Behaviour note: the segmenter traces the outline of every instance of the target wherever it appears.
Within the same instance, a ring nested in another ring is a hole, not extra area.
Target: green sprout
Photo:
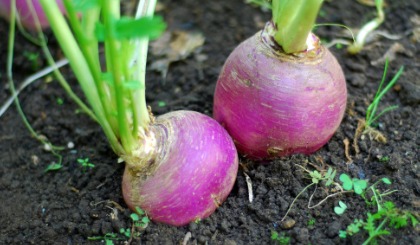
[[[164,101],[158,101],[158,107],[165,107],[166,106],[166,102]]]
[[[60,163],[52,162],[52,163],[48,165],[46,169],[45,168],[44,172],[55,171],[60,169],[64,166]]]
[[[120,230],[120,234],[124,235],[125,237],[130,238],[131,236],[131,230],[128,228],[121,228]]]
[[[341,174],[339,178],[343,183],[343,189],[346,190],[351,191],[349,190],[354,190],[355,193],[361,195],[367,187],[367,182],[366,180],[362,180],[355,178],[351,178],[346,174]]]
[[[64,100],[62,98],[58,97],[56,100],[56,103],[59,105],[63,105],[64,104]]]
[[[39,59],[39,53],[32,52],[26,51],[24,51],[23,54],[24,57],[28,59],[28,60],[31,64],[31,68],[35,71],[39,69],[40,68]]]
[[[313,227],[314,226],[316,222],[315,218],[310,218],[312,219],[308,220],[307,225],[309,227]]]
[[[274,231],[272,231],[271,234],[271,239],[278,242],[278,244],[282,245],[286,245],[290,243],[290,237],[286,236],[287,235],[283,232],[279,234],[278,232]]]
[[[286,213],[281,220],[282,222],[286,218],[291,209],[300,195],[302,195],[306,190],[312,186],[318,186],[318,184],[323,184],[326,188],[326,189],[330,187],[332,184],[339,189],[339,191],[335,193],[327,195],[325,198],[318,203],[312,206],[311,207],[311,202],[314,195],[316,191],[316,188],[309,200],[308,207],[308,208],[312,209],[320,205],[328,199],[335,196],[345,193],[350,191],[344,191],[340,184],[336,183],[334,179],[336,175],[336,170],[330,168],[325,172],[326,171],[321,171],[321,172],[316,170],[312,171],[310,171],[304,168],[299,165],[295,165],[301,168],[308,173],[308,174],[311,179],[312,183],[308,185],[300,192],[298,194],[294,199],[290,205]]]
[[[370,205],[374,205],[376,204],[379,211],[382,207],[381,206],[381,204],[383,201],[383,197],[384,197],[393,193],[397,191],[398,190],[385,191],[387,192],[382,193],[375,187],[381,182],[387,185],[391,185],[391,180],[387,178],[382,178],[369,187],[369,189],[372,193],[373,196],[372,197],[370,200],[367,198],[365,193],[362,194],[362,196],[367,204]]]
[[[346,238],[353,235],[358,233],[362,230],[367,230],[369,237],[363,243],[363,245],[371,244],[375,244],[377,243],[376,239],[381,236],[393,234],[391,233],[391,229],[399,229],[408,226],[410,220],[413,228],[419,223],[414,215],[407,211],[402,211],[396,208],[394,204],[390,201],[384,203],[382,208],[373,214],[367,212],[367,220],[357,219],[346,228],[346,230],[339,230],[339,238]]]
[[[80,164],[84,171],[88,170],[86,169],[91,169],[95,167],[96,166],[92,163],[90,163],[89,158],[79,158],[78,157],[77,162]]]
[[[346,211],[347,207],[347,206],[344,202],[340,201],[339,202],[339,206],[334,207],[334,211],[337,215],[341,215]]]
[[[136,212],[137,213],[133,213],[129,216],[133,222],[133,224],[131,228],[120,228],[119,233],[119,234],[112,233],[108,233],[103,236],[89,237],[88,236],[88,240],[104,240],[106,245],[114,245],[113,241],[118,240],[124,240],[129,239],[133,237],[137,238],[140,237],[141,233],[140,231],[136,231],[136,229],[140,228],[141,229],[145,229],[150,222],[150,220],[142,209],[138,207],[135,208]],[[124,236],[122,239],[121,235]]]
[[[372,244],[376,244],[378,237],[391,234],[391,229],[399,229],[407,226],[410,220],[413,227],[415,227],[418,223],[416,217],[408,211],[404,211],[397,209],[391,201],[384,202],[383,197],[397,191],[395,190],[382,193],[375,187],[380,183],[383,183],[387,185],[391,185],[391,180],[387,178],[381,178],[364,191],[361,195],[365,200],[368,205],[376,203],[377,207],[377,212],[373,214],[368,211],[366,220],[360,219],[355,219],[353,223],[349,224],[345,230],[339,230],[339,238],[346,238],[358,233],[363,230],[367,231],[369,236],[363,245]],[[371,191],[373,196],[369,201],[366,197],[367,191]]]
[[[118,234],[112,233],[107,233],[103,236],[98,236],[90,237],[86,238],[91,241],[99,240],[103,240],[105,241],[105,245],[114,245],[114,240],[126,240],[123,238],[118,237]]]
[[[357,154],[360,152],[358,145],[358,138],[364,134],[368,134],[370,138],[385,144],[387,141],[386,137],[380,132],[372,127],[373,123],[378,120],[379,117],[388,112],[399,107],[395,105],[387,107],[383,111],[376,115],[379,103],[381,99],[394,85],[398,80],[402,74],[404,70],[404,66],[401,67],[396,74],[387,85],[383,88],[384,83],[387,75],[389,61],[386,59],[383,75],[377,91],[370,105],[368,106],[365,119],[360,119],[355,133],[354,138],[353,145]]]
[[[135,227],[139,227],[145,229],[148,225],[150,223],[150,219],[148,218],[146,214],[141,208],[137,207],[136,208],[136,213],[132,213],[130,216],[130,217],[132,220]]]
[[[382,156],[384,157],[380,157],[379,160],[380,162],[384,162],[385,163],[390,161],[390,157],[388,156]]]
[[[385,108],[382,112],[377,115],[376,114],[379,103],[381,99],[394,85],[398,80],[402,73],[404,69],[403,65],[396,74],[384,89],[382,89],[387,74],[389,61],[387,60],[386,59],[385,65],[384,72],[378,89],[372,102],[367,109],[366,116],[366,127],[371,127],[372,124],[381,116],[385,113],[395,109],[399,107],[397,106],[392,106]]]

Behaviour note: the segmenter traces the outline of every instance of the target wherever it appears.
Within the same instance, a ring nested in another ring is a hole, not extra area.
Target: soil
[[[35,130],[57,145],[66,146],[71,142],[75,146],[59,152],[63,158],[63,169],[45,173],[44,168],[57,159],[29,134],[13,105],[0,119],[0,244],[104,244],[104,239],[92,241],[87,238],[114,233],[121,239],[113,242],[119,245],[129,241],[133,244],[276,244],[271,238],[271,232],[276,231],[290,238],[290,244],[360,244],[368,237],[365,231],[344,240],[338,237],[339,230],[343,230],[355,219],[366,219],[366,212],[375,212],[375,206],[368,207],[360,196],[349,194],[331,198],[317,208],[309,209],[308,202],[313,189],[300,196],[288,216],[289,222],[280,222],[292,201],[303,188],[311,182],[297,165],[313,170],[322,163],[350,176],[369,180],[371,184],[385,176],[393,181],[391,187],[379,185],[379,190],[394,189],[399,191],[385,197],[400,209],[410,211],[419,217],[420,199],[419,167],[420,121],[420,54],[419,25],[420,2],[416,0],[387,1],[385,22],[378,30],[400,37],[396,40],[380,35],[375,37],[360,54],[353,56],[347,54],[345,48],[331,47],[346,75],[348,91],[348,108],[340,127],[328,144],[311,156],[296,155],[261,164],[241,158],[241,167],[231,194],[218,210],[208,218],[182,227],[173,227],[152,222],[140,232],[140,236],[129,239],[119,233],[121,228],[132,228],[131,212],[124,203],[121,192],[121,179],[124,167],[111,150],[99,126],[81,113],[52,76],[39,80],[24,90],[19,98],[24,112]],[[204,34],[206,41],[199,53],[170,65],[166,79],[156,72],[148,70],[147,98],[155,114],[182,109],[194,110],[211,115],[213,94],[218,74],[226,58],[236,45],[262,28],[270,13],[237,0],[223,1],[165,0],[160,14],[164,16],[170,30],[198,31]],[[365,137],[359,140],[360,154],[350,146],[351,163],[346,157],[343,139],[353,141],[359,118],[365,117],[366,109],[376,92],[383,70],[383,56],[397,44],[401,45],[391,61],[388,79],[404,64],[405,70],[399,82],[381,101],[379,110],[395,104],[399,108],[386,114],[378,120],[377,127],[388,139],[386,145]],[[375,16],[374,8],[365,6],[352,1],[325,1],[318,23],[341,23],[351,27],[359,27]],[[31,61],[24,53],[39,53],[40,49],[19,34],[17,38],[14,65],[14,77],[17,84],[47,64],[41,55]],[[410,226],[378,239],[380,244],[420,244],[419,228]],[[10,94],[6,84],[5,70],[8,30],[7,22],[0,21],[0,54],[1,80],[0,101],[4,102]],[[318,27],[316,32],[325,43],[344,36],[346,31],[338,26]],[[81,94],[73,75],[68,68],[62,68],[63,72],[75,91]],[[349,209],[341,216],[336,215],[333,210],[340,200],[346,202]],[[76,161],[80,158],[88,158],[96,166],[85,171]],[[49,33],[50,45],[56,58],[61,55],[53,37]],[[251,179],[254,196],[252,204],[249,199],[246,175]],[[326,194],[319,189],[312,202],[320,201]],[[156,58],[150,56],[149,62]]]

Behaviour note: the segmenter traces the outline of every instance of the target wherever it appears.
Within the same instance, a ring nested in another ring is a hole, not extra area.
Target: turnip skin
[[[141,207],[155,221],[177,226],[185,225],[192,221],[208,217],[228,196],[236,179],[238,167],[238,155],[232,140],[224,128],[219,125],[214,119],[196,112],[186,111],[176,111],[157,117],[155,122],[149,129],[149,133],[155,136],[156,142],[156,150],[148,160],[144,158],[143,167],[138,168],[138,165],[127,162],[123,178],[123,194],[126,204],[133,210],[137,207]]]
[[[27,3],[27,0],[16,0],[16,9],[19,16],[21,22],[24,27],[30,30],[36,30],[36,26],[35,17],[30,10],[30,8]],[[50,26],[47,19],[38,0],[29,0],[33,3],[34,10],[37,14],[41,28],[46,28]],[[10,12],[11,0],[0,0],[0,16],[6,19],[10,19]],[[64,12],[64,7],[61,0],[56,0],[57,4],[58,4],[61,11]]]
[[[230,55],[226,61],[217,82],[214,98],[214,118],[222,124],[233,138],[239,152],[253,159],[268,159],[297,153],[310,154],[322,147],[332,136],[337,129],[343,117],[346,106],[347,94],[345,78],[341,68],[337,61],[327,48],[317,45],[317,38],[312,34],[308,39],[315,47],[307,53],[302,53],[302,57],[281,53],[264,30],[256,34],[239,45]]]

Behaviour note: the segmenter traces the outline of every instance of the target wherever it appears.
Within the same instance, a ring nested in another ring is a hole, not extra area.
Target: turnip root
[[[223,67],[217,83],[214,99],[214,118],[222,124],[233,138],[239,152],[251,158],[258,159],[266,159],[298,153],[310,154],[322,147],[332,136],[337,129],[343,117],[346,106],[347,93],[344,75],[340,66],[335,58],[328,49],[320,45],[317,37],[313,34],[309,35],[306,42],[307,49],[302,52],[291,54],[284,53],[282,49],[272,38],[273,22],[269,22],[264,30],[259,32],[239,45],[229,56]]]
[[[236,178],[238,166],[238,159],[235,147],[229,135],[214,119],[199,113],[190,111],[176,111],[158,117],[149,129],[149,138],[142,148],[141,158],[136,159],[131,156],[126,159],[126,166],[123,179],[123,196],[128,206],[133,210],[137,207],[141,207],[153,220],[177,226],[184,225],[190,222],[207,217],[225,200],[232,188]]]

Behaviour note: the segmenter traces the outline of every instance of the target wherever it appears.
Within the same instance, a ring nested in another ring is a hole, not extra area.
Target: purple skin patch
[[[157,117],[156,121],[149,129],[159,135],[158,140],[162,154],[155,159],[155,169],[149,176],[138,178],[130,172],[130,165],[126,166],[123,181],[123,196],[128,206],[133,210],[137,207],[144,209],[151,219],[155,221],[177,226],[185,225],[190,222],[208,217],[227,197],[231,191],[237,175],[238,167],[238,155],[232,140],[224,128],[219,125],[214,119],[200,113],[189,111],[176,111]]]
[[[319,46],[313,57],[305,58],[281,54],[265,43],[262,39],[261,31],[242,43],[231,53],[224,65],[217,83],[214,98],[214,118],[222,124],[233,138],[239,152],[247,157],[258,160],[275,158],[281,156],[285,156],[297,153],[310,154],[322,147],[330,139],[341,123],[346,108],[347,92],[345,78],[341,68],[334,56],[324,47]]]
[[[16,0],[16,4],[17,14],[23,26],[24,27],[30,30],[36,30],[36,24],[35,20],[36,17],[35,12],[40,22],[41,28],[45,28],[49,27],[49,23],[40,4],[38,0],[29,0],[31,1],[23,0]],[[0,16],[8,20],[10,19],[10,12],[11,0],[0,0]],[[64,7],[61,0],[56,0],[57,3],[61,11],[64,12]],[[31,12],[31,8],[30,8],[27,3],[32,1],[34,12]]]

